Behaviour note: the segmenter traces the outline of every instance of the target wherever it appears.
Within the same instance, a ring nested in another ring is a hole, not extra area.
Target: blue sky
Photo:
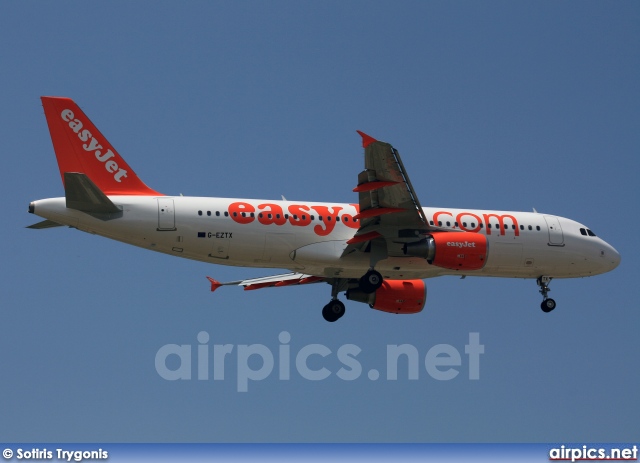
[[[635,2],[138,2],[3,2],[0,6],[0,81],[4,103],[0,112],[4,213],[0,334],[0,438],[5,441],[202,442],[485,442],[638,441],[640,407],[638,279],[636,236],[640,134],[640,6]],[[268,275],[273,271],[213,266],[165,256],[68,229],[26,230],[37,218],[26,213],[29,201],[64,195],[40,101],[40,95],[68,96],[75,100],[148,185],[165,194],[347,202],[355,201],[354,187],[364,159],[357,128],[393,144],[400,151],[422,204],[432,206],[537,211],[568,217],[586,224],[621,253],[623,262],[614,272],[588,279],[554,280],[550,288],[559,308],[544,315],[534,280],[451,278],[429,279],[426,309],[416,316],[391,316],[349,301],[345,317],[333,325],[323,321],[319,310],[331,297],[328,285],[246,292],[226,287],[211,295],[205,275],[231,280]],[[323,381],[308,381],[292,370],[291,380],[279,380],[277,367],[267,379],[250,383],[248,393],[237,392],[238,346],[260,344],[278,356],[283,331],[289,333],[292,358],[306,345],[323,344],[333,354],[308,360],[311,368],[327,367],[333,374]],[[209,343],[236,346],[222,381],[191,379],[167,382],[154,368],[155,354],[166,344],[196,345],[202,330],[210,335]],[[423,361],[431,347],[447,343],[463,355],[458,377],[438,382],[421,365],[418,380],[410,380],[401,366],[398,380],[368,380],[369,369],[385,370],[387,345],[413,344]],[[357,345],[364,373],[353,382],[337,378],[339,347]],[[478,333],[484,347],[478,380],[468,380],[468,333]]]

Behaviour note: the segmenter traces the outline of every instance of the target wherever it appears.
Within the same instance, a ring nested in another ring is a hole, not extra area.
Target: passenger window
[[[476,228],[476,224],[475,223],[471,223],[471,228]]]
[[[442,226],[442,222],[440,221],[438,221],[438,226]]]
[[[489,224],[487,224],[487,228],[490,229],[492,228],[492,226],[489,222]]]
[[[313,222],[315,220],[315,216],[314,215],[310,215],[310,218]]]
[[[540,226],[536,226],[536,230],[539,231],[540,231]]]
[[[343,222],[348,222],[349,217],[347,216],[345,216],[343,220],[345,221]]]
[[[218,211],[216,211],[216,216],[219,217],[220,216],[220,212]]]
[[[532,226],[530,224],[528,227],[528,230],[532,231],[530,230],[532,230]]]
[[[467,223],[465,222],[463,222],[463,227],[467,228],[465,227],[467,227]]]
[[[202,212],[200,209],[198,212],[199,217],[200,216],[202,216]]]
[[[447,227],[451,227],[449,226],[451,225],[449,221],[446,222]]]
[[[458,222],[454,222],[454,227],[458,227]]]
[[[336,222],[337,220],[339,223],[340,219],[340,216],[337,216],[336,218]]]
[[[207,211],[207,216],[211,216],[211,211]]]
[[[524,230],[524,226],[522,225],[520,225],[520,230]]]
[[[227,211],[225,211],[224,214],[225,217],[228,217],[229,216],[229,212]]]

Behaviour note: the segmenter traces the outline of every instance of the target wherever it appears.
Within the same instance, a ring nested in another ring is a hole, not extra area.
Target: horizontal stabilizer
[[[66,207],[88,213],[114,213],[119,212],[122,210],[112,202],[91,180],[88,176],[82,173],[64,172]]]
[[[211,292],[213,292],[221,286],[223,285],[223,284],[212,278],[207,276],[207,279],[210,281],[211,285]]]
[[[45,220],[34,224],[26,227],[26,228],[33,229],[44,229],[58,227],[63,226],[63,225],[53,221],[49,220]]]
[[[235,281],[222,283],[210,277],[207,277],[211,284],[211,291],[213,292],[221,286],[234,285],[243,286],[245,290],[253,290],[268,287],[277,287],[315,283],[326,281],[325,277],[316,276],[298,273],[290,273],[286,274]]]

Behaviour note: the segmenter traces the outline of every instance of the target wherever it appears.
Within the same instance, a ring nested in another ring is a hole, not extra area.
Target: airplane
[[[357,176],[357,202],[344,204],[300,201],[175,196],[162,194],[146,185],[72,99],[60,97],[41,97],[64,188],[65,196],[30,202],[29,212],[46,219],[27,228],[38,229],[66,226],[161,253],[216,264],[247,267],[288,269],[286,274],[222,283],[208,276],[212,291],[227,285],[241,286],[246,290],[326,282],[331,286],[331,300],[321,309],[324,320],[334,323],[345,314],[345,305],[337,297],[344,291],[347,299],[367,304],[373,309],[396,314],[420,313],[426,304],[427,291],[424,279],[447,275],[524,278],[535,279],[543,299],[540,307],[545,313],[554,310],[557,303],[548,296],[551,279],[587,277],[611,271],[620,264],[620,254],[586,226],[567,218],[542,213],[422,207],[397,149],[358,130],[364,150],[364,170]]]

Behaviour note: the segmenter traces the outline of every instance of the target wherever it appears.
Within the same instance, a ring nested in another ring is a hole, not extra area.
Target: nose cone
[[[603,241],[603,246],[601,247],[600,254],[605,271],[606,272],[613,270],[620,264],[621,257],[617,250],[607,243]]]

